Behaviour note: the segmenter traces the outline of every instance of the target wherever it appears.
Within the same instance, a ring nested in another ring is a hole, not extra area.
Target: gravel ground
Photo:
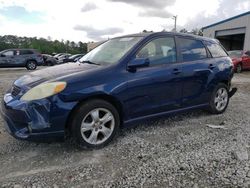
[[[236,74],[233,80],[233,85],[238,87],[238,91],[232,99],[226,112],[221,115],[212,115],[203,111],[196,111],[156,121],[152,121],[132,127],[122,129],[121,134],[117,139],[104,149],[92,151],[81,151],[72,146],[69,142],[45,143],[38,143],[15,140],[4,131],[2,118],[0,121],[0,187],[118,187],[239,187],[250,187],[250,94],[250,72],[245,72],[240,74]],[[6,70],[0,69],[0,100],[15,78],[27,73],[26,69],[18,69]]]

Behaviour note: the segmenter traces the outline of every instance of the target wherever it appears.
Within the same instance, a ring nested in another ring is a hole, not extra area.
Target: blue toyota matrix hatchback
[[[52,138],[64,138],[67,132],[81,148],[99,148],[108,144],[119,131],[119,127],[137,121],[198,108],[205,108],[216,114],[223,113],[227,107],[231,96],[236,92],[236,88],[230,90],[231,80],[233,76],[233,65],[228,55],[219,42],[215,40],[186,34],[160,32],[158,33],[143,33],[124,36],[111,39],[89,52],[76,63],[69,63],[33,72],[18,79],[14,82],[12,88],[5,94],[2,102],[1,113],[6,123],[6,128],[10,134],[19,139],[34,140],[41,140],[45,141]]]

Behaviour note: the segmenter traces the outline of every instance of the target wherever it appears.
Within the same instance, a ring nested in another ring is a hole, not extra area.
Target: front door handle
[[[180,69],[176,68],[172,70],[174,71],[172,73],[176,75],[181,73],[182,71]]]
[[[214,64],[210,64],[208,68],[210,69],[214,69],[216,66]]]

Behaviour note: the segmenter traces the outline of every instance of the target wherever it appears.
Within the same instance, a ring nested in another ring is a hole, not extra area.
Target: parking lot
[[[239,90],[233,97],[226,112],[220,115],[213,115],[200,110],[156,121],[152,121],[131,127],[122,129],[119,138],[103,149],[91,151],[87,150],[77,150],[70,142],[40,143],[29,142],[16,140],[7,134],[3,126],[3,120],[0,118],[0,187],[99,187],[220,187],[234,187],[239,186],[246,187],[250,186],[250,93],[250,71],[234,75],[233,84]],[[0,69],[0,100],[4,93],[11,85],[15,79],[29,72],[24,68],[18,69]]]

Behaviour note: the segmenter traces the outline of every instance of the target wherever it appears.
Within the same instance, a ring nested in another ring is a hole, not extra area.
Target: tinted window
[[[147,44],[136,54],[136,58],[148,58],[150,61],[150,65],[156,65],[168,63],[176,62],[176,51],[175,42],[173,37],[163,37],[165,38],[160,38],[152,40],[152,41]]]
[[[198,40],[189,39],[183,38],[179,38],[179,43],[182,56],[184,62],[185,61],[193,61],[202,59],[207,58],[207,55],[206,50],[202,42]]]
[[[3,55],[8,56],[14,56],[14,51],[12,50],[8,50],[10,51],[6,51],[2,53]]]
[[[33,51],[29,50],[20,50],[19,54],[22,55],[26,55],[33,54]]]
[[[212,57],[223,57],[227,56],[227,54],[223,48],[218,44],[209,42],[206,42],[206,44],[208,48],[212,55]]]

